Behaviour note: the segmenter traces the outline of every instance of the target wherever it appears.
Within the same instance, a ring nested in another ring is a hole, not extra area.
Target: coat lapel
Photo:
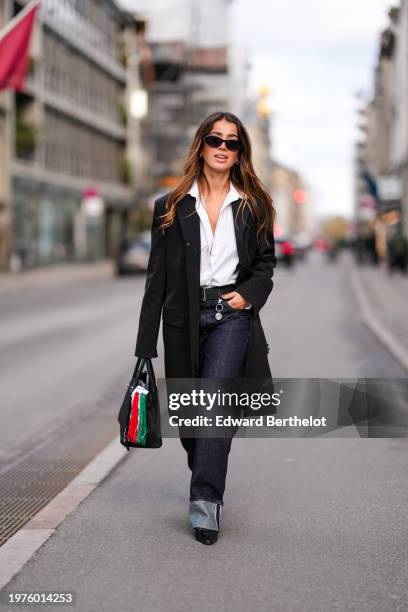
[[[193,196],[187,194],[179,203],[176,209],[186,246],[192,247],[195,252],[196,264],[197,269],[200,270],[200,257],[201,251],[200,228],[200,220],[195,208],[196,201]],[[238,208],[242,199],[237,199],[230,204],[233,210],[234,226],[239,262],[242,267],[246,268],[250,267],[248,254],[249,226],[250,226],[251,214],[247,206],[238,214]]]
[[[195,209],[195,198],[188,194],[177,204],[176,211],[181,227],[186,245],[189,244],[200,252],[200,231],[199,216]]]
[[[200,302],[200,231],[199,216],[195,209],[195,198],[188,194],[176,205],[176,212],[182,231],[186,256],[186,267],[188,298],[189,322],[190,355],[191,359],[191,371],[196,373],[198,369],[199,347],[199,324]]]
[[[247,206],[241,210],[238,215],[238,208],[242,200],[241,198],[231,203],[231,206],[233,211],[235,235],[239,260],[240,265],[244,268],[250,269],[250,264],[248,252],[249,232],[250,228],[251,214]]]

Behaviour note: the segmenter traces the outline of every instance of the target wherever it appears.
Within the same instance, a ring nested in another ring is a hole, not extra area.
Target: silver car
[[[128,274],[146,272],[147,269],[151,246],[151,231],[147,231],[142,233],[139,237],[133,240],[124,240],[120,245],[118,254],[116,260],[116,274],[120,276]]]

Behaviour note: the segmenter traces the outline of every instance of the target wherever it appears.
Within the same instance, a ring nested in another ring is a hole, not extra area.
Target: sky
[[[394,3],[383,0],[266,0],[234,0],[230,7],[231,21],[229,25],[232,42],[246,48],[251,66],[250,89],[253,93],[259,86],[266,85],[271,89],[269,104],[272,110],[271,134],[273,155],[280,162],[298,171],[308,187],[310,201],[316,216],[339,214],[351,217],[353,208],[353,144],[356,138],[356,109],[359,104],[354,94],[362,89],[369,97],[372,93],[374,68],[378,51],[379,32],[387,25],[387,10]],[[132,9],[132,0],[121,0],[127,9]]]
[[[236,0],[232,10],[232,35],[235,41],[245,45],[249,52],[252,64],[251,77],[252,88],[266,83],[271,89],[269,102],[273,112],[272,139],[272,152],[278,160],[299,171],[310,188],[310,198],[316,213],[320,215],[338,213],[351,216],[353,208],[353,143],[356,138],[356,110],[358,103],[354,94],[360,89],[372,95],[374,67],[378,50],[378,37],[381,29],[387,25],[387,11],[391,3],[380,0],[276,0],[266,3],[262,0]],[[258,21],[262,14],[262,26]]]

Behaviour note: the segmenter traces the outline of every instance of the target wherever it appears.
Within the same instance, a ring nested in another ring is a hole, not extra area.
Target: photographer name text
[[[311,416],[302,418],[295,416],[280,418],[273,415],[260,415],[256,417],[237,417],[218,415],[214,417],[203,416],[187,417],[180,417],[177,415],[170,415],[169,420],[170,426],[199,427],[232,427],[236,426],[249,427],[262,427],[266,426],[271,427],[327,427],[327,418],[323,417],[319,418]]]

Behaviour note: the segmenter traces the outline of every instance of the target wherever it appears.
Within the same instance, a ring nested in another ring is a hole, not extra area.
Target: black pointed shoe
[[[216,530],[212,530],[203,528],[194,528],[196,540],[206,545],[210,545],[216,542],[218,538],[218,533]]]

